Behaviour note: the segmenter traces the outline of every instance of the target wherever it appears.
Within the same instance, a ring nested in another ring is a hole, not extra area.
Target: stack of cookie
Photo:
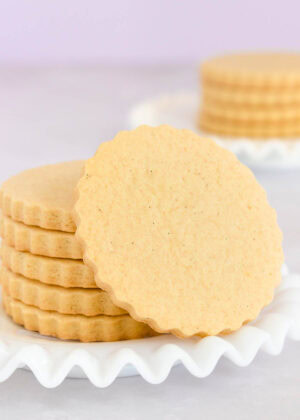
[[[199,121],[199,126],[202,131],[233,137],[260,138],[264,139],[271,138],[296,138],[300,136],[300,54],[260,53],[262,54],[238,54],[219,57],[204,62],[201,68],[202,97]]]
[[[1,223],[2,249],[1,247],[2,264],[0,275],[2,287],[2,297],[5,310],[17,324],[24,325],[26,329],[61,338],[85,341],[112,341],[144,337],[154,335],[154,331],[147,325],[131,318],[126,311],[114,305],[107,293],[97,287],[92,270],[83,263],[81,247],[74,234],[76,229],[72,216],[74,201],[74,190],[83,169],[83,162],[76,161],[42,167],[26,171],[10,179],[3,184],[0,191]]]

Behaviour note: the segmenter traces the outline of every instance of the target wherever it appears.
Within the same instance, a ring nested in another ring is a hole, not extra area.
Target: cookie
[[[202,65],[201,69],[203,82],[222,86],[226,85],[235,86],[270,88],[300,88],[300,54],[296,53],[241,53],[239,54],[232,54],[221,56],[205,61]]]
[[[264,89],[234,88],[225,86],[221,88],[212,86],[208,83],[206,83],[202,91],[204,101],[229,106],[241,106],[241,105],[249,107],[276,107],[286,105],[300,105],[300,87],[297,89],[267,89],[269,90]]]
[[[78,241],[73,233],[64,232],[44,229],[32,226],[28,226],[22,223],[17,222],[6,216],[0,216],[0,235],[6,244],[20,251],[26,251],[33,254],[59,258],[82,259],[82,250]]]
[[[7,314],[12,318],[14,322],[23,326],[28,330],[38,332],[44,335],[51,336],[66,340],[78,340],[84,342],[89,342],[100,341],[109,342],[149,337],[158,335],[145,324],[137,322],[128,315],[110,316],[101,315],[92,317],[88,317],[81,315],[67,315],[52,311],[44,311],[33,306],[27,305],[3,293],[2,299],[4,308]]]
[[[32,254],[28,252],[19,251],[3,243],[1,249],[1,256],[3,265],[15,273],[20,274],[25,277],[37,280],[43,283],[56,285],[66,288],[72,287],[89,288],[97,288],[92,270],[84,264],[82,260],[77,260],[58,258],[51,258]]]
[[[213,118],[218,118],[224,120],[229,120],[236,123],[246,123],[250,125],[256,124],[258,123],[264,126],[279,124],[288,125],[286,124],[300,125],[300,107],[296,107],[293,105],[287,107],[267,108],[260,109],[256,107],[255,108],[237,107],[229,107],[225,105],[221,106],[216,103],[209,103],[203,102],[203,108],[207,115]]]
[[[9,216],[13,219],[28,225],[38,226],[47,229],[70,232],[75,232],[76,228],[71,214],[74,203],[74,198],[73,193],[82,171],[83,161],[74,161],[40,167],[24,171],[17,175],[12,177],[3,183],[0,190],[0,207],[4,215]]]
[[[4,267],[0,267],[0,282],[5,293],[11,297],[20,301],[27,305],[31,305],[43,310],[54,311],[64,314],[84,315],[86,316],[107,315],[114,316],[126,313],[123,309],[116,307],[111,301],[107,293],[99,289],[67,288],[44,284],[36,280],[30,279],[14,273]]]
[[[204,135],[219,135],[223,137],[227,137],[233,139],[235,138],[240,139],[262,140],[275,139],[279,139],[298,140],[300,135],[300,131],[298,128],[294,130],[274,130],[270,129],[265,130],[261,129],[256,130],[254,129],[246,129],[238,127],[232,127],[215,125],[207,123],[202,122],[199,127],[203,134]]]
[[[145,322],[158,332],[171,332],[181,337],[214,335],[234,331],[246,322],[255,318],[263,307],[272,300],[274,289],[279,283],[281,278],[280,272],[283,261],[282,236],[276,220],[276,213],[269,205],[264,190],[258,183],[250,170],[240,163],[232,153],[218,146],[211,140],[199,137],[189,130],[179,130],[166,126],[155,127],[141,126],[135,130],[121,132],[111,141],[100,145],[96,155],[85,163],[84,173],[77,187],[77,200],[74,210],[74,217],[77,227],[76,235],[82,244],[85,263],[94,270],[96,284],[109,293],[115,305],[124,308],[136,320]]]
[[[300,120],[298,124],[280,123],[279,124],[271,123],[250,123],[248,122],[244,124],[240,122],[217,118],[215,118],[210,115],[202,113],[199,120],[199,127],[201,131],[214,134],[218,134],[231,137],[239,137],[264,139],[273,138],[287,138],[290,140],[299,138],[300,134]]]
[[[230,118],[225,115],[214,115],[211,113],[203,110],[199,117],[208,122],[212,122],[212,123],[235,128],[236,127],[255,129],[261,129],[266,130],[270,129],[277,130],[289,129],[291,130],[300,127],[300,118],[297,118],[289,120],[268,121],[254,120],[240,120],[232,115]]]

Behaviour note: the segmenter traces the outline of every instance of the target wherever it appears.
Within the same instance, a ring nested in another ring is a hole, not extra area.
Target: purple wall
[[[234,49],[300,49],[300,28],[299,24],[300,0],[111,0],[0,0],[0,61],[46,63],[50,61],[66,62],[73,61],[92,61],[107,60],[121,62],[152,62],[163,61],[198,60],[202,57]]]

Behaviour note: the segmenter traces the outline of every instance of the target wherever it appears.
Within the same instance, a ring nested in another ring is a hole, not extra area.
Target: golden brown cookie
[[[65,258],[78,259],[82,259],[82,250],[78,241],[73,233],[42,229],[34,226],[28,226],[22,223],[17,222],[6,216],[0,216],[0,235],[6,244],[20,251],[26,251],[37,255],[41,255],[49,257]]]
[[[12,177],[3,183],[0,190],[0,207],[4,215],[8,216],[17,221],[30,225],[38,226],[43,228],[69,232],[74,232],[76,228],[71,214],[74,202],[74,189],[80,177],[83,165],[83,161],[73,161],[40,167],[24,171],[17,175]]]
[[[116,307],[111,301],[107,293],[100,289],[64,288],[59,286],[49,285],[22,276],[14,273],[4,267],[0,267],[0,282],[6,294],[13,298],[18,300],[26,304],[37,307],[43,310],[54,311],[65,314],[83,315],[87,316],[106,315],[114,316],[126,313],[123,309]]]
[[[203,133],[204,132],[215,134],[219,134],[223,136],[251,138],[256,139],[283,138],[287,138],[291,140],[300,138],[300,120],[296,122],[277,122],[247,121],[243,122],[243,121],[232,120],[224,118],[215,117],[202,111],[199,121],[199,127]]]
[[[235,105],[237,106],[260,107],[271,107],[299,105],[300,103],[300,86],[296,90],[295,88],[289,89],[275,89],[249,88],[237,87],[233,88],[230,86],[214,86],[206,82],[202,89],[204,101],[225,105],[231,107]]]
[[[3,293],[2,299],[4,308],[7,314],[12,318],[14,322],[23,326],[28,330],[32,331],[36,331],[43,335],[52,336],[66,340],[78,340],[84,342],[104,341],[109,342],[149,337],[157,334],[152,330],[146,324],[137,322],[128,315],[110,316],[101,315],[92,317],[88,317],[81,315],[67,315],[52,311],[44,311],[33,306],[27,305]]]
[[[1,256],[3,265],[12,271],[16,273],[32,279],[38,280],[43,283],[57,285],[66,288],[70,287],[91,288],[97,288],[92,270],[84,264],[82,260],[77,260],[58,258],[53,258],[35,255],[28,252],[19,251],[3,243],[1,249]]]
[[[189,130],[178,130],[165,125],[155,128],[142,126],[135,130],[120,132],[112,141],[102,144],[94,157],[86,162],[84,172],[77,189],[78,198],[74,213],[77,226],[76,236],[82,242],[85,263],[94,269],[97,286],[109,292],[114,303],[125,309],[137,320],[146,322],[158,332],[171,332],[181,337],[213,335],[236,330],[244,323],[255,318],[263,307],[272,300],[274,289],[280,282],[283,257],[281,244],[282,236],[277,224],[275,211],[269,206],[265,193],[249,169],[240,163],[233,154],[216,145],[213,141],[199,137]]]
[[[223,85],[255,87],[267,88],[271,87],[284,88],[290,88],[300,87],[300,53],[240,53],[238,54],[229,54],[224,56],[220,56],[206,61],[202,64],[202,77],[204,82],[222,86]]]
[[[295,107],[295,104],[283,107],[264,108],[252,107],[229,107],[228,104],[219,105],[218,103],[207,103],[202,103],[205,110],[205,113],[213,118],[224,120],[228,120],[234,124],[238,124],[242,123],[250,126],[260,124],[264,126],[277,125],[285,125],[292,124],[293,126],[297,124],[300,126],[300,107]]]

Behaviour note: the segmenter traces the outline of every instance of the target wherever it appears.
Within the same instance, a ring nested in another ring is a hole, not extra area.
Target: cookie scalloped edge
[[[251,364],[259,352],[274,356],[281,353],[288,338],[295,341],[300,341],[300,276],[296,274],[290,274],[284,265],[282,284],[276,289],[274,300],[253,323],[245,326],[240,330],[230,335],[219,337],[208,337],[203,340],[199,339],[194,339],[183,341],[170,335],[163,335],[151,338],[121,342],[107,343],[84,344],[75,342],[60,342],[33,334],[28,333],[20,334],[22,328],[3,318],[1,333],[2,338],[0,342],[1,354],[0,382],[5,381],[18,369],[26,364],[41,385],[48,388],[54,388],[58,386],[68,377],[83,377],[89,380],[95,387],[104,388],[112,384],[118,377],[135,374],[140,376],[150,384],[158,384],[164,382],[168,377],[173,367],[180,362],[193,377],[204,378],[210,375],[218,365],[220,359],[225,358],[236,366],[245,367]],[[2,310],[1,317],[6,317]]]
[[[111,298],[112,302],[117,306],[122,308],[128,312],[130,316],[136,320],[136,321],[145,323],[155,331],[160,334],[172,334],[179,338],[203,337],[222,335],[227,335],[237,331],[243,326],[256,319],[263,309],[272,302],[274,295],[274,290],[270,294],[269,298],[262,307],[257,309],[254,314],[253,310],[252,316],[242,322],[238,321],[229,329],[219,331],[215,331],[215,333],[209,335],[205,332],[200,331],[196,334],[192,336],[186,335],[178,328],[167,328],[162,325],[159,325],[155,320],[141,316],[132,305],[127,302],[118,299],[116,293],[110,285],[102,280],[101,279],[98,274],[98,268],[88,257],[86,251],[86,245],[84,240],[80,235],[80,230],[81,218],[77,210],[77,205],[80,195],[79,187],[81,179],[83,179],[86,175],[86,163],[81,178],[75,190],[75,205],[73,209],[73,218],[75,221],[77,229],[75,234],[83,250],[83,262],[93,270],[95,277],[95,281],[98,286],[99,287],[107,292]]]
[[[40,227],[46,229],[62,231],[74,233],[76,231],[76,227],[70,213],[61,209],[47,209],[36,204],[33,205],[29,203],[15,199],[11,195],[6,193],[3,189],[0,189],[0,207],[3,214],[10,217],[14,220],[21,222],[27,225]]]
[[[75,340],[85,342],[93,342],[98,341],[109,342],[149,337],[156,335],[154,331],[144,323],[137,322],[128,315],[111,316],[101,315],[93,317],[86,317],[82,315],[67,315],[52,311],[44,311],[38,308],[20,302],[3,293],[2,299],[5,312],[12,318],[15,323],[24,326],[25,329],[38,332],[43,335],[50,336],[65,340]]]
[[[19,274],[27,278],[37,280],[43,283],[59,286],[65,288],[75,287],[78,288],[98,288],[95,282],[93,273],[88,266],[85,265],[82,260],[73,259],[55,258],[32,254],[28,252],[20,251],[4,243],[3,242],[0,251],[3,265],[14,273]]]
[[[92,289],[72,288],[66,289],[59,286],[48,285],[35,280],[29,279],[14,273],[2,266],[0,269],[0,283],[6,295],[27,305],[30,305],[46,311],[54,311],[62,314],[92,316],[102,315],[115,316],[126,314],[124,310],[113,305],[107,293],[100,289]]]
[[[203,83],[208,83],[218,85],[219,87],[226,86],[236,87],[270,89],[268,88],[279,89],[295,89],[300,88],[300,72],[296,70],[289,70],[284,73],[280,71],[267,74],[263,71],[254,72],[244,69],[239,71],[239,73],[235,70],[220,68],[221,65],[217,65],[209,60],[203,63],[200,67],[201,76]]]
[[[82,251],[81,247],[73,233],[59,231],[47,230],[34,226],[28,226],[1,214],[0,221],[0,235],[6,244],[15,248],[20,251],[26,251],[38,255],[49,257],[63,258],[78,259],[82,259]]]

